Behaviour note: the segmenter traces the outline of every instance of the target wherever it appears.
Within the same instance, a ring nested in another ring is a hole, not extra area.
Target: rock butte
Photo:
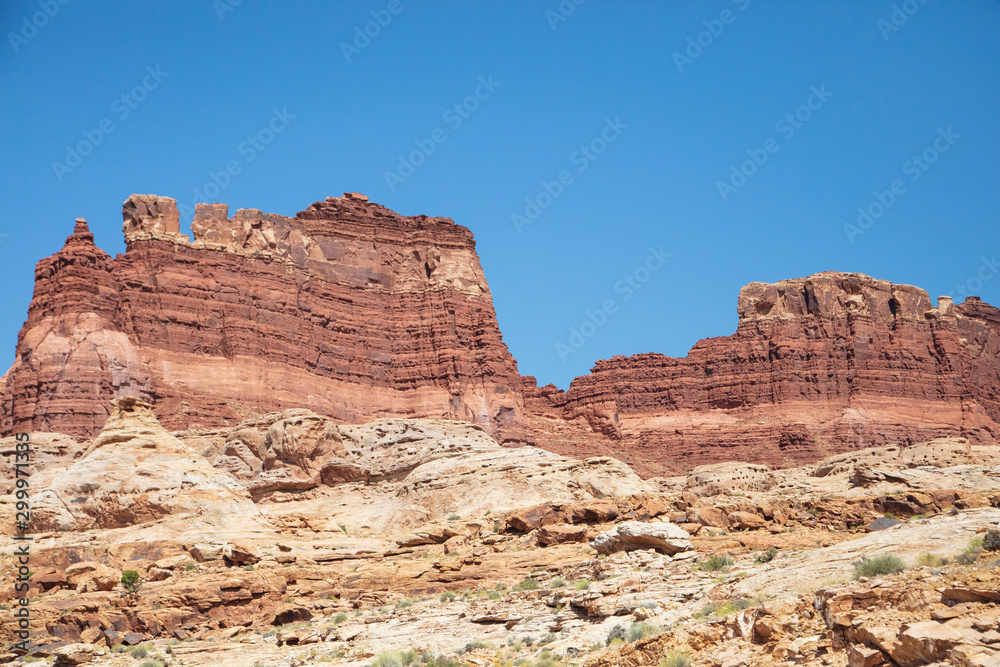
[[[37,263],[34,296],[18,340],[16,360],[2,380],[2,432],[60,432],[84,439],[95,436],[107,420],[109,398],[130,395],[151,403],[165,428],[222,427],[270,412],[303,407],[344,424],[389,417],[465,420],[478,424],[505,446],[533,444],[567,456],[615,455],[647,477],[689,470],[698,465],[735,460],[780,467],[811,462],[831,454],[868,447],[961,436],[978,445],[995,441],[1000,421],[1000,311],[972,296],[960,305],[943,296],[935,307],[924,290],[852,273],[826,272],[773,284],[751,283],[739,291],[737,332],[698,342],[684,359],[649,353],[600,361],[565,392],[521,375],[502,338],[471,231],[446,218],[399,215],[354,192],[313,204],[291,218],[243,208],[230,217],[224,204],[198,204],[192,226],[193,240],[181,232],[175,199],[133,194],[123,206],[126,253],[112,258],[99,249],[82,218],[60,252]]]

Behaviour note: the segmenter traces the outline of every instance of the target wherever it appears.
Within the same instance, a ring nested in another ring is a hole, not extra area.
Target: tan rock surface
[[[230,476],[217,470],[171,435],[158,422],[147,404],[135,398],[123,398],[112,401],[112,411],[103,430],[78,461],[56,476],[50,486],[33,498],[32,526],[37,530],[85,530],[91,528],[116,528],[149,522],[172,515],[184,513],[234,520],[259,514],[246,491]]]

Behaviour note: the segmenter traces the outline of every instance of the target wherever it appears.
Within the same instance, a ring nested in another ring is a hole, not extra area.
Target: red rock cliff
[[[167,428],[222,424],[252,413],[303,406],[351,423],[389,415],[444,417],[477,422],[496,434],[499,425],[515,421],[522,405],[517,367],[502,340],[471,232],[446,218],[403,217],[356,194],[313,204],[292,218],[241,209],[230,219],[226,205],[199,205],[192,226],[194,241],[179,233],[176,200],[153,196],[132,196],[123,207],[127,252],[113,259],[96,247],[82,220],[59,253],[38,263],[34,296],[3,391],[4,430],[59,431],[83,437],[94,436],[106,420],[109,397],[131,394],[153,403]]]
[[[566,395],[549,395],[548,404],[561,406],[563,417],[582,417],[615,442],[614,450],[646,474],[682,470],[708,461],[743,460],[785,467],[845,450],[891,443],[905,444],[955,434],[977,441],[994,441],[1000,430],[1000,311],[973,298],[956,307],[944,296],[934,308],[925,290],[855,274],[829,272],[774,284],[752,283],[741,290],[738,303],[739,325],[733,336],[701,340],[684,359],[649,353],[597,362],[590,375],[575,379]]]

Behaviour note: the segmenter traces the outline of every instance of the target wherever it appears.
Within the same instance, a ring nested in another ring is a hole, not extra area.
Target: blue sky
[[[291,216],[326,196],[356,190],[401,213],[449,216],[474,231],[504,337],[523,372],[564,388],[602,357],[655,351],[682,357],[698,339],[735,331],[737,290],[746,283],[804,276],[822,270],[858,271],[939,294],[970,292],[1000,304],[1000,273],[989,267],[1000,250],[1000,4],[993,2],[767,2],[760,0],[641,2],[344,2],[265,3],[253,0],[156,3],[39,0],[2,3],[0,58],[0,254],[4,290],[0,290],[2,366],[12,362],[16,337],[30,302],[35,261],[58,250],[79,215],[87,218],[100,246],[112,254],[123,251],[120,206],[130,193],[156,193],[190,205],[207,186],[212,200]],[[98,144],[77,162],[66,149],[100,137]],[[859,207],[873,215],[856,229]]]

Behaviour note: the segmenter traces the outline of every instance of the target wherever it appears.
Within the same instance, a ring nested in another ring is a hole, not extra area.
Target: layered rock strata
[[[567,393],[551,392],[544,398],[567,418],[582,418],[614,442],[615,454],[648,474],[691,468],[702,463],[740,460],[784,467],[842,451],[891,444],[905,444],[958,435],[975,443],[994,442],[1000,430],[1000,311],[972,297],[958,307],[944,296],[935,308],[924,290],[856,274],[828,272],[772,284],[752,283],[741,290],[738,303],[739,325],[735,335],[699,341],[684,359],[648,353],[599,361],[588,376],[576,378]]]
[[[254,414],[295,407],[311,408],[342,421],[357,422],[381,416],[442,417],[474,421],[495,434],[521,411],[520,377],[501,337],[471,232],[446,218],[401,216],[358,195],[327,199],[290,218],[243,208],[230,218],[225,204],[199,205],[192,226],[194,241],[179,232],[175,199],[135,194],[123,206],[126,253],[113,259],[96,246],[84,220],[80,220],[62,250],[37,265],[35,294],[19,338],[16,362],[4,378],[3,431],[55,431],[92,438],[107,418],[107,399],[128,394],[154,403],[165,425],[174,428],[231,424]]]

